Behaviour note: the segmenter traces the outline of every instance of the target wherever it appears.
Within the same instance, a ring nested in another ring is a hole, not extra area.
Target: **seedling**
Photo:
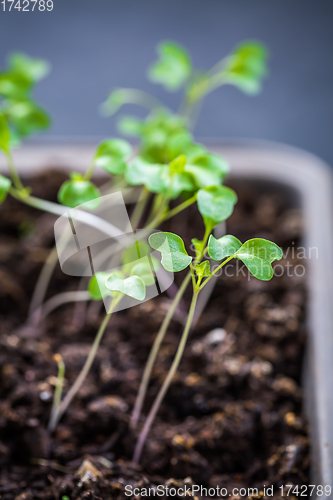
[[[90,281],[89,286],[89,292],[92,299],[96,300],[100,300],[106,296],[112,297],[111,304],[107,313],[99,328],[85,363],[77,378],[62,402],[56,390],[48,428],[51,433],[63,415],[71,402],[81,387],[91,367],[96,355],[99,346],[105,331],[113,312],[124,296],[126,295],[140,301],[144,300],[146,293],[146,287],[152,284],[149,278],[149,271],[143,266],[139,269],[129,269],[125,262],[122,271],[118,271],[111,273],[99,273],[99,277],[95,275]],[[103,286],[99,286],[98,282],[102,282]]]
[[[0,72],[0,106],[1,112],[6,119],[10,129],[10,137],[11,145],[18,145],[22,138],[26,137],[38,131],[45,129],[49,126],[50,120],[46,112],[33,100],[32,93],[36,84],[48,74],[50,70],[50,66],[48,62],[40,59],[33,59],[21,53],[13,53],[8,59],[8,69]]]
[[[156,130],[155,117],[149,118],[145,123],[133,116],[122,117],[118,124],[122,133],[141,137],[144,147],[152,152],[155,159],[160,153],[165,154],[167,148],[163,147],[167,138],[173,134],[177,128],[184,133],[184,127],[179,120],[180,116],[184,119],[187,126],[191,127],[198,111],[198,106],[205,96],[223,85],[232,85],[248,95],[254,95],[260,92],[263,78],[267,75],[267,50],[263,44],[256,41],[241,42],[232,52],[222,59],[209,70],[198,70],[193,67],[189,53],[181,46],[173,42],[165,41],[158,44],[157,48],[158,58],[148,69],[147,76],[152,83],[161,84],[167,92],[175,92],[183,89],[183,99],[179,111],[179,116],[173,116],[166,112],[166,107],[150,94],[134,89],[118,88],[113,90],[101,107],[102,114],[109,116],[117,113],[122,106],[128,104],[137,104],[153,112],[164,109],[164,114],[158,113],[159,126]]]
[[[206,95],[222,85],[229,84],[248,94],[255,94],[260,91],[262,79],[266,74],[266,48],[257,42],[243,43],[208,71],[197,71],[193,66],[189,55],[180,45],[165,41],[158,46],[158,60],[148,69],[148,79],[172,92],[183,89],[183,99],[178,114],[173,113],[154,97],[144,92],[133,89],[115,89],[101,108],[105,115],[115,114],[125,103],[141,104],[150,112],[145,120],[126,116],[118,122],[122,133],[140,138],[139,152],[134,154],[131,145],[122,139],[107,139],[98,145],[89,167],[84,174],[73,172],[59,190],[57,204],[34,197],[30,188],[23,185],[13,161],[12,149],[23,138],[48,126],[49,117],[32,99],[31,95],[34,85],[47,74],[49,67],[45,61],[31,59],[20,54],[11,56],[9,70],[0,73],[0,147],[7,159],[10,178],[0,175],[0,204],[8,194],[28,205],[61,216],[68,208],[88,203],[92,210],[100,204],[101,190],[91,181],[96,168],[102,168],[110,177],[106,190],[114,189],[118,186],[129,186],[137,198],[131,220],[133,231],[141,224],[146,229],[159,227],[162,222],[177,215],[196,202],[205,224],[205,233],[202,240],[192,239],[195,250],[194,260],[188,255],[181,237],[168,233],[155,233],[149,239],[151,246],[160,252],[162,265],[166,270],[177,272],[190,267],[160,328],[148,360],[131,420],[133,428],[137,424],[154,363],[168,326],[188,284],[192,280],[193,296],[186,325],[174,362],[149,415],[139,439],[135,455],[137,461],[156,413],[180,361],[190,329],[197,298],[201,290],[218,271],[211,271],[209,260],[203,260],[206,249],[211,258],[221,262],[219,269],[231,258],[241,259],[258,279],[271,278],[270,270],[257,274],[254,266],[260,262],[270,263],[263,258],[261,250],[256,260],[250,256],[251,244],[257,249],[260,241],[271,257],[272,245],[264,240],[251,240],[243,245],[231,236],[216,240],[211,234],[215,226],[229,217],[237,198],[234,192],[222,184],[229,169],[224,159],[207,151],[202,145],[195,142],[191,133],[201,102]],[[110,299],[110,306],[97,334],[85,364],[72,387],[61,402],[64,373],[64,364],[57,355],[58,375],[49,428],[53,430],[82,385],[89,371],[111,315],[125,295],[141,301],[145,299],[146,287],[153,284],[152,271],[140,263],[132,266],[125,250],[121,272],[98,273],[91,279],[88,288],[91,300]],[[42,302],[57,259],[57,252],[53,249],[43,269],[32,303],[38,308]],[[51,305],[64,303],[64,297],[60,297]]]
[[[210,231],[220,222],[222,218],[226,218],[231,214],[236,198],[235,194],[230,189],[227,196],[222,197],[218,196],[216,190],[211,189],[198,193],[198,208],[204,220],[206,230],[203,240],[193,239],[192,241],[196,251],[195,259],[188,255],[182,238],[175,234],[166,232],[154,233],[149,238],[150,246],[161,253],[161,264],[167,271],[180,272],[190,266],[190,270],[183,282],[188,281],[190,275],[192,280],[192,297],[187,318],[174,360],[159,392],[146,419],[136,445],[133,457],[133,463],[138,463],[149,432],[162,402],[180,363],[186,344],[191,327],[197,301],[199,294],[206,285],[230,260],[235,259],[241,260],[253,276],[264,281],[270,280],[273,276],[272,262],[282,258],[282,251],[276,244],[261,238],[256,238],[249,240],[242,244],[235,236],[227,235],[216,240]],[[213,270],[209,260],[202,260],[206,251],[213,261],[220,262]],[[209,243],[205,249],[207,238]]]

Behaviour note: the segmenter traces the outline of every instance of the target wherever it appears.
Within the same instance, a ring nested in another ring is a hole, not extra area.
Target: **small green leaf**
[[[218,155],[203,151],[200,153],[194,155],[191,159],[190,157],[184,170],[192,174],[196,182],[198,188],[202,188],[220,185],[229,171],[229,167],[226,161]]]
[[[225,220],[232,214],[234,206],[237,201],[236,193],[231,189],[224,186],[213,186],[198,190],[197,201],[199,211],[203,217],[206,227],[213,227]]]
[[[115,292],[119,292],[141,301],[145,299],[146,293],[146,289],[144,281],[138,276],[133,276],[123,279],[117,277],[112,275],[106,280],[106,287],[110,290]]]
[[[192,260],[192,258],[187,254],[183,240],[178,235],[167,232],[160,232],[152,234],[149,238],[149,242],[150,246],[162,254],[162,258],[161,263],[166,270],[172,272],[177,272],[182,270],[189,266]]]
[[[172,176],[174,174],[182,174],[184,171],[186,163],[186,157],[182,154],[172,161],[169,165],[171,172]]]
[[[2,114],[0,114],[0,148],[6,153],[10,152],[9,151],[10,138],[10,134],[5,116]]]
[[[192,158],[196,155],[206,152],[204,147],[200,144],[194,143],[192,135],[184,128],[180,128],[173,132],[168,135],[166,141],[165,150],[166,148],[168,158],[175,158],[182,154],[189,158]]]
[[[12,69],[25,76],[33,82],[39,81],[45,77],[50,72],[51,66],[48,61],[42,59],[32,58],[22,53],[12,53],[9,58],[9,63]]]
[[[134,276],[139,276],[142,280],[146,286],[150,286],[154,284],[155,284],[155,280],[154,275],[152,271],[152,269],[148,263],[142,262],[141,263],[135,264],[132,269],[131,271],[131,275]]]
[[[148,93],[137,89],[131,88],[115,88],[110,94],[105,102],[101,104],[100,109],[102,115],[106,116],[110,116],[116,113],[123,105],[128,104],[135,104],[141,106],[150,110],[157,109],[163,107],[162,103],[154,97]]]
[[[11,180],[6,177],[5,177],[0,174],[0,204],[3,203],[6,198],[8,192],[11,186]]]
[[[80,174],[76,173],[71,173],[71,180],[65,181],[60,188],[58,194],[58,198],[59,202],[66,206],[73,208],[84,203],[90,202],[87,208],[92,210],[96,208],[100,205],[100,198],[101,194],[97,187],[89,181],[85,180]]]
[[[251,95],[260,92],[261,88],[261,80],[267,73],[267,49],[263,44],[256,42],[247,42],[239,45],[228,58],[228,65],[221,74],[226,81],[231,84],[234,85],[244,92]]]
[[[130,116],[122,116],[118,119],[117,123],[117,127],[120,132],[125,135],[130,136],[140,136],[142,131],[143,121],[137,118],[138,117]]]
[[[191,175],[184,172],[183,174],[171,174],[169,166],[160,164],[152,164],[140,157],[137,157],[131,162],[127,164],[125,175],[127,182],[132,185],[139,185],[143,184],[148,190],[154,193],[161,193],[165,195],[168,194],[172,200],[181,194],[184,191],[192,191],[195,187]],[[171,194],[169,189],[171,182]]]
[[[173,199],[177,198],[181,193],[186,192],[193,192],[195,189],[195,185],[192,176],[186,172],[184,172],[181,174],[174,173],[174,174],[170,176],[170,168],[169,171],[164,170],[162,175],[165,180],[165,186],[162,192],[164,195],[168,194],[172,200]],[[170,189],[170,183],[171,185],[171,192]]]
[[[97,272],[89,281],[88,287],[88,291],[91,299],[96,300],[101,300],[107,296],[112,296],[112,292],[106,287],[105,283],[111,274],[107,272]]]
[[[131,154],[132,148],[128,142],[121,139],[109,139],[111,140],[106,140],[100,143],[97,148],[94,159],[96,165],[102,168],[108,172],[108,173],[117,175],[123,173],[126,167],[126,161]]]
[[[50,124],[50,119],[47,113],[42,109],[31,101],[29,100],[23,100],[13,103],[7,110],[8,121],[13,124],[18,133],[22,136],[27,136],[36,131],[46,129]]]
[[[210,263],[207,259],[199,264],[196,265],[195,270],[196,273],[198,277],[202,279],[202,278],[207,277],[211,275],[210,267]]]
[[[140,150],[140,156],[151,163],[165,163],[172,160],[181,154],[186,154],[185,150],[181,149],[174,154],[170,154],[168,147],[168,140],[186,130],[186,123],[185,119],[177,115],[170,114],[164,110],[158,110],[149,115],[144,123],[142,124],[141,137],[142,142]]]
[[[220,261],[232,255],[237,252],[242,245],[242,243],[235,237],[231,235],[226,235],[216,240],[213,235],[210,235],[208,243],[208,253],[210,258],[216,261]]]
[[[264,239],[257,238],[246,241],[236,253],[235,257],[243,262],[253,276],[260,280],[267,281],[273,277],[273,269],[271,265],[273,261],[280,260],[283,256],[281,248],[274,243]]]
[[[161,84],[169,91],[176,91],[181,88],[186,81],[190,76],[192,71],[192,67],[189,55],[182,47],[177,44],[170,42],[163,42],[158,45],[157,50],[159,56],[159,60],[152,64],[148,71],[148,77],[151,82]]]
[[[158,164],[151,164],[146,161],[140,157],[138,157],[126,165],[125,177],[127,182],[132,185],[144,185],[150,191],[156,193],[162,192],[165,186],[165,181],[161,178],[162,170],[162,166]]]
[[[17,100],[27,99],[31,88],[32,84],[31,80],[24,75],[15,71],[9,70],[10,71],[0,72],[0,94],[3,98]]]

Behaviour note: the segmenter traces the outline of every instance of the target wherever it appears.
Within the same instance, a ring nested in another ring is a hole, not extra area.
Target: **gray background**
[[[146,68],[155,57],[154,48],[160,39],[174,39],[188,48],[197,67],[208,68],[228,52],[241,40],[252,38],[264,41],[270,49],[270,75],[258,97],[249,97],[230,87],[221,88],[207,98],[196,131],[196,136],[220,139],[228,137],[248,137],[275,140],[302,147],[319,155],[333,165],[332,131],[333,127],[333,0],[98,0],[54,0],[54,10],[50,12],[0,12],[0,60],[3,67],[7,52],[21,50],[33,56],[46,57],[52,64],[52,75],[39,84],[35,97],[49,110],[54,120],[49,135],[70,138],[85,136],[100,138],[116,135],[115,120],[102,118],[98,115],[98,107],[113,86],[135,87],[149,91],[176,110],[180,98],[180,94],[166,94],[161,87],[147,83],[145,77]],[[137,108],[127,106],[126,114],[136,112]]]

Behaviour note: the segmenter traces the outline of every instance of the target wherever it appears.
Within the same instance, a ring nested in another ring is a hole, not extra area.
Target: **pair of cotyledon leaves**
[[[20,53],[13,53],[9,59],[9,69],[0,72],[0,96],[3,100],[2,111],[5,115],[11,130],[11,143],[14,144],[18,142],[20,137],[27,136],[38,130],[48,128],[50,121],[46,112],[39,107],[32,99],[30,94],[34,84],[43,78],[49,73],[50,67],[49,62],[39,59],[34,59]]]
[[[244,92],[250,94],[254,94],[260,91],[262,78],[266,75],[267,55],[267,50],[263,44],[256,41],[248,41],[240,44],[227,56],[223,59],[209,71],[197,71],[193,68],[189,54],[181,45],[170,41],[162,41],[157,46],[158,59],[148,68],[147,76],[150,81],[161,85],[168,91],[177,91],[189,82],[187,93],[189,97],[197,92],[198,87],[203,87],[208,90],[212,87],[216,88],[221,85],[227,83],[234,85]],[[144,104],[146,99],[145,93],[131,89],[123,89],[119,88],[112,91],[103,107],[107,109],[107,114],[115,114],[124,104],[131,103]],[[125,128],[129,131],[137,133],[139,124],[131,119],[123,122]],[[155,102],[150,98],[150,103]]]
[[[40,59],[32,58],[22,53],[12,53],[8,59],[8,69],[0,72],[0,96],[11,99],[22,99],[28,97],[30,91],[35,83],[44,78],[50,71],[50,65],[47,61]]]
[[[144,300],[146,293],[146,286],[150,286],[155,284],[155,278],[153,273],[157,270],[159,264],[156,258],[150,255],[150,247],[145,241],[137,241],[123,252],[122,257],[122,271],[117,270],[113,272],[98,272],[91,278],[88,287],[88,291],[92,300],[100,300],[110,296],[114,296],[115,292],[119,292],[138,300]]]
[[[228,167],[224,159],[214,154],[203,152],[192,156],[186,157],[186,161],[183,162],[182,167],[176,170],[172,170],[172,165],[176,158],[169,165],[161,164],[152,164],[140,157],[135,158],[132,162],[128,164],[125,175],[127,181],[132,185],[145,185],[148,190],[155,193],[169,194],[172,199],[177,197],[183,192],[194,192],[201,188],[221,184],[228,171]]]
[[[137,118],[128,116],[122,117],[118,124],[120,131],[126,135],[135,135],[140,137],[140,146],[139,155],[144,161],[154,164],[167,164],[181,154],[184,154],[189,157],[199,153],[205,153],[204,146],[195,143],[191,134],[187,129],[187,123],[184,118],[162,109],[158,109],[148,115],[146,119],[139,122]]]
[[[91,278],[88,288],[91,298],[95,300],[100,300],[108,296],[112,296],[118,292],[139,300],[144,300],[146,293],[146,286],[154,284],[154,277],[150,265],[146,262],[136,262],[135,258],[148,255],[149,247],[145,242],[138,242],[123,253],[123,271],[131,275],[127,279],[122,271],[115,271],[111,274],[107,272],[99,272]],[[282,258],[282,251],[275,243],[259,238],[249,240],[243,244],[235,237],[231,235],[226,235],[218,239],[211,235],[208,242],[208,254],[213,261],[220,261],[232,257],[242,261],[253,276],[260,280],[267,281],[273,277],[272,262]],[[192,261],[186,250],[183,240],[176,234],[165,232],[151,234],[149,241],[151,247],[161,253],[161,263],[168,272],[179,272],[188,267]],[[202,279],[211,275],[210,262],[206,260],[196,265],[196,274]]]
[[[88,286],[88,290],[91,298],[94,300],[101,300],[108,296],[113,297],[118,292],[141,301],[145,299],[146,293],[146,285],[142,276],[135,274],[129,277],[125,277],[120,271],[111,273],[103,272],[96,273],[91,279]],[[138,273],[143,273],[146,275],[147,271],[142,264],[142,268],[135,271]],[[140,267],[140,264],[136,265]]]
[[[61,187],[58,194],[58,198],[61,203],[70,207],[74,207],[90,201],[89,208],[93,209],[99,205],[99,198],[101,194],[98,188],[89,180],[88,180],[81,174],[74,172],[70,174],[70,180],[66,181]],[[93,161],[95,165],[100,167],[111,174],[117,175],[123,173],[126,167],[126,162],[132,151],[130,144],[126,141],[119,139],[112,139],[101,142],[97,148]]]
[[[175,198],[183,192],[196,192],[198,189],[220,184],[223,180],[228,171],[228,167],[224,159],[216,155],[200,150],[186,158],[183,154],[168,164],[152,164],[140,157],[128,163],[127,161],[131,154],[132,148],[126,141],[119,139],[110,139],[102,142],[98,147],[93,161],[95,165],[101,167],[109,173],[117,175],[123,173],[128,183],[132,185],[143,185],[150,191],[154,193],[168,194],[170,198]],[[100,197],[100,191],[92,182],[80,174],[74,172],[66,182],[60,188],[58,195],[59,202],[70,207],[74,207]],[[98,205],[98,201],[92,202],[91,209]]]
[[[58,195],[59,202],[68,207],[74,208],[75,207],[85,203],[87,208],[92,210],[96,208],[100,205],[100,198],[101,194],[98,188],[81,174],[73,171],[70,175],[70,180],[64,182],[60,188]]]
[[[210,78],[213,77],[215,87],[218,86],[219,72],[221,76],[221,83],[228,83],[234,85],[244,92],[250,94],[254,94],[260,91],[262,77],[266,75],[266,69],[267,51],[264,45],[253,41],[240,43],[219,65],[216,66],[219,70],[207,73],[203,72],[193,78],[192,89],[197,83],[202,84],[202,80],[207,81],[208,88],[210,84]],[[161,84],[169,91],[176,91],[182,87],[189,79],[193,71],[190,57],[186,50],[179,45],[171,42],[163,42],[158,45],[157,50],[159,58],[149,69],[148,73],[148,77],[152,82]]]
[[[272,279],[273,273],[272,262],[282,258],[282,250],[274,243],[264,239],[256,238],[249,240],[243,244],[235,237],[230,235],[226,235],[219,239],[215,239],[211,234],[208,244],[208,254],[212,260],[221,261],[227,258],[232,257],[242,261],[255,278],[265,281]],[[183,241],[179,236],[172,233],[164,232],[155,233],[149,237],[149,242],[152,247],[161,253],[162,257],[161,263],[166,270],[175,272],[183,270],[190,265],[192,258],[188,255]],[[196,266],[196,271],[199,276],[206,277],[211,274],[209,261],[204,261]]]
[[[8,112],[6,117],[4,113],[0,113],[0,148],[8,157],[10,154],[10,150],[12,143],[13,136],[8,126]],[[11,180],[4,176],[0,175],[0,203],[2,203],[6,198],[8,192],[9,192],[11,185]],[[22,102],[20,105],[25,106]],[[1,82],[1,75],[0,80]]]

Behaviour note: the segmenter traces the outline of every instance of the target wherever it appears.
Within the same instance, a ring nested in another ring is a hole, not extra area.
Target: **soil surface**
[[[295,275],[295,266],[305,262],[298,259],[296,249],[302,235],[301,215],[274,187],[263,190],[248,183],[228,182],[238,193],[239,201],[227,225],[227,232],[244,241],[252,237],[268,238],[291,252],[281,263],[290,262],[289,272],[268,282],[260,282],[241,270],[235,276],[235,266],[229,269],[230,277],[223,275],[217,279],[212,297],[191,335],[178,372],[158,414],[142,457],[141,466],[135,470],[130,462],[136,438],[135,433],[129,429],[129,419],[147,355],[171,299],[165,294],[139,306],[115,314],[108,327],[92,369],[78,395],[51,437],[46,432],[57,370],[53,355],[60,352],[66,364],[65,392],[71,386],[84,362],[103,315],[103,309],[97,304],[62,306],[36,326],[27,321],[29,304],[39,272],[54,243],[53,224],[56,218],[29,208],[8,197],[0,209],[0,500],[71,499],[127,499],[125,485],[149,488],[157,485],[182,486],[194,483],[206,487],[225,487],[231,495],[232,488],[257,487],[260,493],[264,486],[274,485],[274,498],[280,497],[279,486],[285,484],[307,484],[309,477],[309,449],[308,426],[302,410],[301,374],[305,339],[306,282],[299,266]],[[179,340],[189,296],[186,297],[169,330],[155,367],[144,410],[146,415],[171,363]],[[56,192],[67,175],[56,170],[26,180],[36,196],[56,201]],[[202,224],[196,208],[192,207],[166,226],[170,231],[186,233],[186,239],[201,236]],[[78,288],[80,280],[63,275],[58,265],[46,296]]]

